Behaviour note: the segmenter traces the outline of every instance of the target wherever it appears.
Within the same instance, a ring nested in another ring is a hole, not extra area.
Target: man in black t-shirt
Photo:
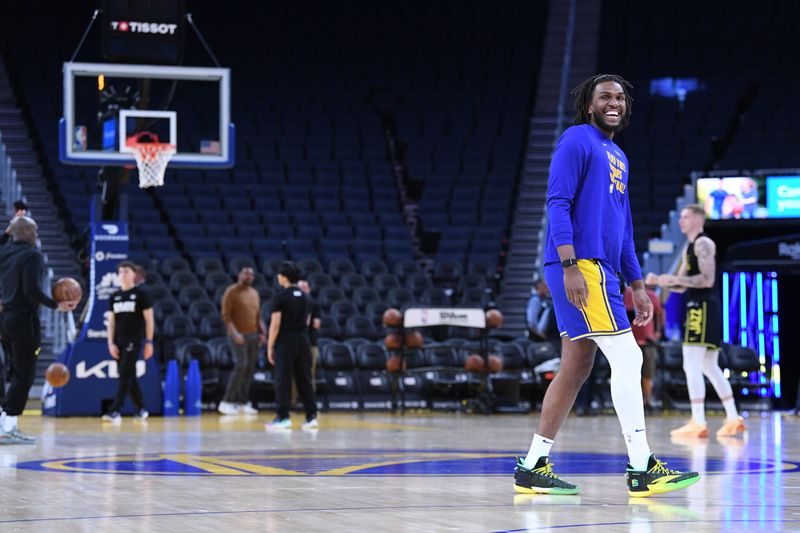
[[[139,270],[135,264],[124,260],[116,267],[121,289],[109,297],[110,310],[107,328],[109,353],[118,363],[118,387],[116,397],[108,412],[102,416],[104,421],[121,422],[120,410],[129,392],[137,410],[135,417],[144,421],[149,415],[145,407],[143,398],[136,375],[136,366],[142,342],[144,342],[143,354],[146,361],[153,355],[154,322],[152,305],[147,291],[135,285]]]
[[[275,368],[275,378],[277,413],[276,418],[267,425],[267,429],[291,429],[291,421],[289,417],[292,377],[294,379],[305,409],[306,421],[303,425],[303,429],[312,429],[318,427],[315,396],[311,378],[311,365],[312,359],[308,335],[309,318],[307,298],[301,289],[296,285],[299,280],[299,270],[292,262],[283,262],[278,269],[278,281],[282,289],[277,292],[271,303],[271,317],[267,347],[269,361]]]

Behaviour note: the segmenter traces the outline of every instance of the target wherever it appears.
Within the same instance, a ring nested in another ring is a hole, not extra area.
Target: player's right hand
[[[110,343],[108,346],[109,353],[112,357],[113,358],[118,360],[119,358],[119,349],[116,344]]]
[[[245,340],[244,336],[240,333],[236,333],[233,335],[233,339],[234,343],[238,346],[241,346],[245,344]]]
[[[74,310],[79,301],[75,300],[73,301],[63,301],[58,303],[57,310],[63,312],[68,312]]]
[[[570,302],[579,309],[583,309],[588,303],[588,286],[579,268],[575,267],[569,267],[564,270],[564,283],[565,291]]]

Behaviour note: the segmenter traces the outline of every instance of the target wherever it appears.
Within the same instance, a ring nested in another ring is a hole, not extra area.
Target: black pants
[[[2,361],[0,361],[0,405],[2,405],[5,398],[6,384],[9,375],[11,352],[10,347],[6,338],[2,333],[2,317],[0,314],[0,339],[0,343],[2,346]]]
[[[140,350],[140,344],[137,342],[123,341],[117,343],[120,353],[120,357],[117,363],[118,371],[118,387],[115,399],[110,409],[111,412],[120,411],[129,392],[134,403],[137,409],[144,409],[144,403],[142,393],[136,375],[136,364]]]
[[[316,417],[316,400],[311,375],[312,358],[308,336],[304,333],[285,333],[280,336],[275,345],[275,378],[277,413],[279,419],[289,418],[289,414],[291,398],[292,380],[294,378],[298,392],[303,402],[307,421]]]
[[[244,335],[245,340],[245,344],[240,346],[236,344],[229,338],[230,351],[234,361],[234,367],[233,371],[230,375],[223,401],[231,403],[236,403],[243,404],[249,401],[251,383],[253,379],[258,357],[259,338],[258,333]]]
[[[14,369],[3,407],[8,416],[19,416],[24,410],[30,390],[34,382],[36,367],[36,363],[41,347],[41,329],[39,319],[36,314],[23,313],[10,310],[5,310],[2,316],[3,335],[10,350],[11,365]]]

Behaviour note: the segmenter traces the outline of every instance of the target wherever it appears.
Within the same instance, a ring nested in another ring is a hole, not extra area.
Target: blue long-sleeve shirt
[[[629,283],[643,278],[635,250],[628,190],[628,160],[622,150],[592,125],[584,124],[568,128],[559,139],[551,161],[547,197],[548,224],[545,251],[545,264],[560,261],[556,247],[573,244],[577,259],[603,259],[616,271],[621,272]]]

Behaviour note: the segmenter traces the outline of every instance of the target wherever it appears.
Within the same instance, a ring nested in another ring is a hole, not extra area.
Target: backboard
[[[135,158],[126,143],[132,136],[143,131],[151,132],[158,141],[175,145],[176,151],[169,164],[171,168],[231,168],[235,161],[235,129],[230,120],[230,70],[217,68],[71,62],[63,64],[64,114],[59,126],[59,157],[64,164],[95,166],[126,166],[135,164]]]

